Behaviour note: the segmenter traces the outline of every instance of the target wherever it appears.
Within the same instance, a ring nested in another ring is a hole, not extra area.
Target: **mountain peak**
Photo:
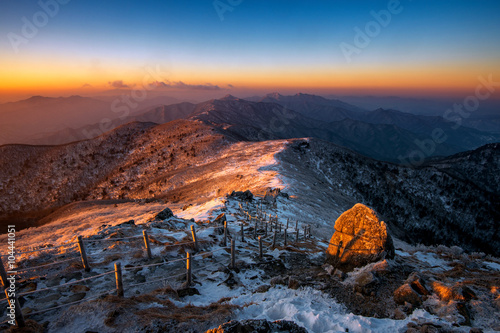
[[[283,97],[283,95],[281,95],[281,94],[277,92],[272,92],[274,93],[270,93],[265,96],[267,97],[279,100],[279,99]]]
[[[234,100],[238,100],[240,99],[230,94],[227,94],[227,95],[220,99],[221,100],[225,100],[229,101]]]

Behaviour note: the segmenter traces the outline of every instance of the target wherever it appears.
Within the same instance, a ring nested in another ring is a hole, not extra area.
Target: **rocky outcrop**
[[[241,191],[233,191],[230,195],[230,197],[233,197],[238,199],[242,201],[252,201],[253,199],[253,195],[251,191],[247,190],[243,192]]]
[[[267,188],[264,198],[264,201],[269,204],[274,204],[276,203],[276,199],[279,195],[281,191],[279,188]]]
[[[164,220],[173,217],[174,215],[170,208],[166,207],[168,208],[166,208],[155,216],[155,219],[158,220]]]
[[[278,332],[301,333],[307,333],[307,330],[291,321],[279,320],[280,321],[270,322],[262,319],[260,320],[251,320],[235,321],[231,321],[222,325],[217,328],[208,331],[205,333],[229,333],[252,332]]]
[[[335,223],[335,230],[326,253],[326,261],[333,266],[344,271],[350,271],[356,267],[361,267],[384,258],[393,258],[395,252],[393,242],[388,232],[386,224],[380,219],[375,211],[368,207],[362,204],[357,204],[352,208],[345,212],[339,217]]]

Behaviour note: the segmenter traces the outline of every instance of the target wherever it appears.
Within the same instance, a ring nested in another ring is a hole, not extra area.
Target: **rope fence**
[[[113,291],[107,291],[97,295],[77,301],[72,302],[61,305],[38,311],[29,313],[28,315],[31,316],[55,310],[60,308],[69,306],[81,303],[86,302],[97,299],[112,292]]]
[[[186,286],[192,286],[192,272],[200,272],[223,267],[236,268],[235,260],[236,256],[235,238],[241,236],[243,242],[254,251],[259,253],[259,259],[263,258],[264,246],[275,248],[278,240],[284,240],[285,247],[287,243],[287,234],[290,229],[290,222],[287,218],[286,226],[279,222],[278,215],[267,214],[261,207],[257,207],[254,215],[244,209],[240,202],[240,211],[248,220],[240,223],[241,233],[232,233],[228,228],[228,221],[224,221],[224,225],[201,227],[200,232],[211,229],[218,230],[222,238],[222,247],[212,251],[200,252],[200,244],[216,244],[216,239],[200,240],[196,235],[195,225],[190,226],[192,241],[173,244],[161,244],[162,248],[193,246],[195,252],[186,251],[186,257],[138,266],[131,266],[122,268],[119,262],[114,263],[114,269],[103,273],[50,287],[20,293],[15,296],[15,301],[7,295],[7,288],[10,284],[3,263],[0,267],[0,275],[7,297],[0,300],[15,304],[16,310],[16,322],[19,327],[24,327],[25,323],[20,304],[17,298],[70,286],[114,274],[115,278],[117,295],[123,298],[126,288],[135,288],[143,285],[152,284],[186,276]],[[18,268],[16,272],[9,271],[9,274],[21,272],[28,272],[81,259],[85,271],[90,273],[91,263],[87,258],[95,259],[102,256],[103,252],[95,253],[87,253],[87,246],[92,244],[108,242],[115,242],[142,238],[148,259],[153,259],[150,243],[150,239],[147,230],[143,230],[143,235],[116,238],[98,239],[85,238],[78,236],[77,241],[56,246],[16,253],[16,256],[38,252],[43,252],[65,247],[69,249],[73,247],[78,247],[78,252],[72,252],[80,255],[66,259],[32,267]],[[148,281],[133,283],[123,283],[123,273],[126,273],[126,279],[132,271],[178,263],[186,262],[185,273],[166,276],[149,276]],[[92,300],[113,292],[112,290],[73,302],[29,313],[25,316],[31,316]],[[223,251],[230,256],[218,262],[212,262],[212,265],[202,264],[210,257]],[[298,244],[300,231],[297,220],[295,226],[294,232],[288,234],[291,239],[294,234]],[[303,231],[304,240],[310,237],[310,226],[304,226]],[[249,242],[244,240],[245,234],[244,222],[248,222],[247,237],[256,241]],[[201,264],[193,270],[193,260]],[[253,228],[253,236],[248,234],[250,228]],[[64,254],[54,258],[58,258],[69,255]]]
[[[55,286],[36,290],[28,292],[26,292],[18,294],[18,296],[23,296],[35,293],[40,292],[57,289],[61,287],[75,284],[83,282],[101,277],[115,273],[114,271],[109,271],[111,272],[106,272],[101,274],[78,280],[69,282]]]

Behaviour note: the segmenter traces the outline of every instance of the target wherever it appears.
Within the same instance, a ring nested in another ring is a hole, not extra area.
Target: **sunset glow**
[[[51,95],[86,94],[113,89],[112,82],[121,81],[128,88],[140,86],[146,79],[145,67],[160,66],[166,75],[165,80],[193,86],[204,85],[219,86],[225,92],[232,90],[243,95],[247,91],[290,90],[329,93],[399,94],[412,95],[454,95],[466,93],[475,87],[478,76],[491,74],[500,78],[500,42],[497,32],[500,28],[498,17],[500,6],[496,1],[438,3],[428,7],[426,3],[376,1],[321,3],[312,4],[278,1],[271,3],[263,1],[244,2],[224,12],[218,12],[211,2],[198,1],[187,7],[172,1],[143,4],[132,2],[81,3],[76,1],[57,3],[57,14],[52,3],[45,11],[40,4],[22,4],[12,1],[1,4],[6,9],[0,12],[2,36],[0,43],[0,101],[15,100],[20,96],[39,94]],[[365,36],[357,37],[357,31],[367,32],[376,16],[388,11],[390,5],[397,8],[388,20]],[[347,57],[341,47],[342,42],[358,49]],[[34,18],[41,20],[40,12],[49,13],[47,22],[35,22]],[[359,38],[368,44],[359,45]]]

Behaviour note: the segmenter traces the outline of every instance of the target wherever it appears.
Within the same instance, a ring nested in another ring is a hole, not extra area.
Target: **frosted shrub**
[[[460,257],[463,252],[464,252],[462,248],[457,246],[453,246],[450,248],[450,252],[452,256],[457,258]]]

